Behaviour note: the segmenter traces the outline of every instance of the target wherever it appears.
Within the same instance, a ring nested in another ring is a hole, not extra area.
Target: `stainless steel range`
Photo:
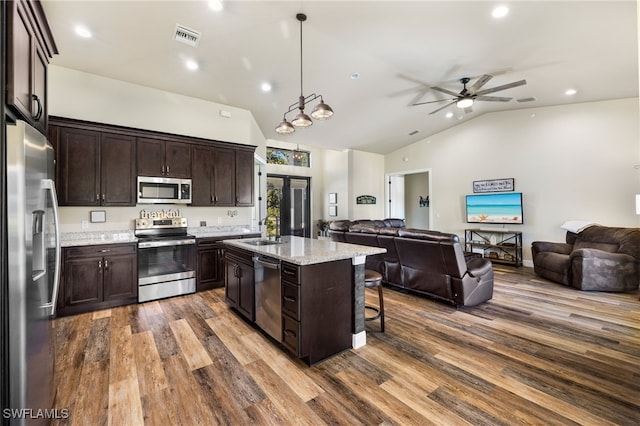
[[[179,216],[179,211],[174,210],[157,212],[149,212],[142,210],[140,219],[136,219],[135,234],[138,238],[138,278],[139,285],[138,302],[144,302],[179,295],[194,293],[196,286],[196,241],[195,236],[187,234],[187,219]]]

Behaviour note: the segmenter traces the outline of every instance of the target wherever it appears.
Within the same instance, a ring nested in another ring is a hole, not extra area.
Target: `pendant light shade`
[[[292,133],[296,130],[295,129],[292,124],[287,121],[285,117],[283,120],[275,129],[277,133],[282,134],[288,134]]]
[[[310,117],[302,111],[300,113],[295,116],[291,123],[294,127],[308,127],[312,125],[313,123]]]
[[[329,118],[333,115],[333,111],[331,107],[324,103],[322,96],[314,93],[305,97],[303,94],[303,78],[302,45],[302,24],[307,18],[305,14],[299,13],[295,17],[300,23],[300,95],[297,102],[292,104],[284,114],[283,120],[275,129],[278,134],[289,134],[294,132],[296,127],[310,127],[313,123],[312,118],[319,120],[325,120]],[[313,109],[310,117],[304,113],[304,109],[308,103],[320,98],[320,103]],[[286,119],[286,115],[298,108],[299,112],[290,123]]]
[[[333,111],[330,106],[324,103],[322,99],[321,99],[320,103],[315,107],[311,114],[312,117],[319,120],[325,120],[329,118],[333,115]]]

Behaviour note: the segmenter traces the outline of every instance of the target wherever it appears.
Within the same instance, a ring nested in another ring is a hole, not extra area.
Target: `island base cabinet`
[[[255,320],[254,312],[255,309],[254,304],[254,270],[252,257],[252,253],[241,250],[227,249],[225,255],[225,298],[228,305],[235,309],[251,322]]]
[[[352,342],[351,325],[353,314],[353,277],[351,259],[299,266],[283,262],[281,276],[282,280],[283,346],[293,354],[311,365],[350,348]]]

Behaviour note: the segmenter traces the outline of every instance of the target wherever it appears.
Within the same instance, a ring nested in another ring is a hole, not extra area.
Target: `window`
[[[282,148],[267,147],[267,163],[271,164],[288,165],[302,167],[310,167],[310,152],[306,151],[282,149]]]

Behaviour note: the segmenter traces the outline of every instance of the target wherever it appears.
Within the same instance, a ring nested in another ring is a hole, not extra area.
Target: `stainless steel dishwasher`
[[[262,255],[255,255],[253,258],[255,274],[255,321],[258,326],[276,340],[282,342],[281,282],[280,271],[280,260]]]

